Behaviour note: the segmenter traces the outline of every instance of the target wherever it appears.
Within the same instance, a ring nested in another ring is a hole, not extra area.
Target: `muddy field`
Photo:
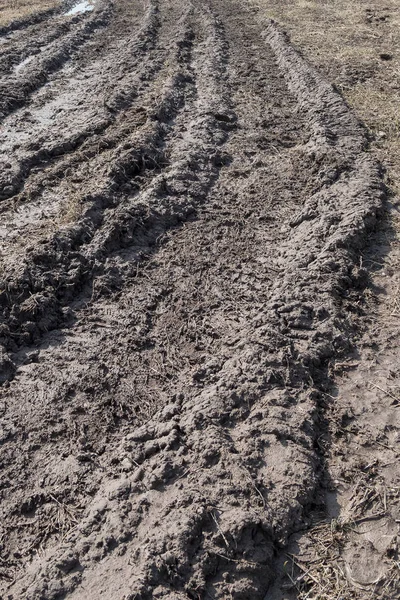
[[[360,480],[351,499],[359,512],[345,523],[354,533],[360,523],[382,527],[372,540],[337,542],[345,528],[333,506],[342,470],[330,476],[326,456],[337,450],[345,463],[350,442],[343,433],[352,421],[350,402],[359,383],[346,382],[348,402],[339,403],[339,378],[353,362],[363,325],[370,323],[364,299],[371,274],[365,256],[372,257],[388,195],[381,166],[369,148],[369,134],[332,85],[295,50],[286,34],[253,3],[234,0],[129,0],[97,0],[74,9],[73,1],[13,20],[0,30],[0,300],[1,304],[0,473],[0,597],[9,600],[260,599],[395,598],[400,590],[396,536],[400,514],[388,513],[388,503],[400,494],[396,461],[392,461],[393,485],[376,510],[376,498],[366,497],[367,483]],[[335,554],[316,554],[343,575],[347,589],[339,597],[333,587],[305,596],[303,559],[293,559],[295,535],[315,525],[315,519],[335,537]],[[365,368],[361,382],[372,372]]]

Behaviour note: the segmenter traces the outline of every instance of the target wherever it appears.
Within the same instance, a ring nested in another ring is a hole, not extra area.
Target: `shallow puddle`
[[[77,14],[83,12],[91,11],[94,7],[92,3],[89,2],[89,0],[84,0],[73,6],[68,12],[64,13],[68,16]]]

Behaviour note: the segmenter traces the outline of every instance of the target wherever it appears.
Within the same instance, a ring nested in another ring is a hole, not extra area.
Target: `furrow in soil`
[[[97,29],[106,26],[112,16],[112,4],[106,0],[99,0],[99,6],[83,19],[77,19],[75,27],[60,40],[51,43],[38,54],[31,56],[31,60],[19,65],[20,68],[14,70],[14,75],[0,81],[0,91],[1,95],[0,106],[0,117],[1,121],[15,109],[25,105],[32,93],[45,85],[48,81],[51,74],[64,67],[73,53],[82,46],[86,44]]]

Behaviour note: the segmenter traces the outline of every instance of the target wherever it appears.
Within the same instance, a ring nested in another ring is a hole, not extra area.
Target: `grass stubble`
[[[0,27],[8,26],[12,22],[21,19],[29,17],[29,15],[48,10],[56,7],[60,4],[60,0],[2,0],[0,3]]]

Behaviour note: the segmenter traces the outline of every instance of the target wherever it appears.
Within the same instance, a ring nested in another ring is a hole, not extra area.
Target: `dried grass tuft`
[[[61,0],[5,0],[0,5],[0,26],[8,26],[12,21],[27,17],[32,14],[50,9],[59,5]]]

